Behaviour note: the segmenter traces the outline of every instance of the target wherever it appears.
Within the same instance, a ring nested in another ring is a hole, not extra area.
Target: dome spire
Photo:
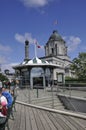
[[[50,40],[62,41],[63,39],[62,38],[59,34],[57,30],[54,30],[49,39]]]

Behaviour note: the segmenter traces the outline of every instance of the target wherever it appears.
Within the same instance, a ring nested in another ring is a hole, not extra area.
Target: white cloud
[[[15,72],[15,71],[12,67],[19,64],[20,63],[13,63],[7,64],[8,63],[1,65],[1,71],[4,72],[4,70],[8,69],[10,72]]]
[[[26,33],[23,35],[17,33],[16,35],[15,33],[15,38],[18,42],[23,43],[25,43],[25,40],[27,40],[31,43],[35,43],[34,42],[35,39],[32,37],[31,33]]]
[[[51,1],[53,0],[19,0],[23,2],[25,6],[30,7],[42,7],[46,5]]]
[[[9,70],[13,71],[11,65],[9,64],[5,64],[1,65],[1,71],[4,72],[4,70],[8,69]]]
[[[81,42],[81,39],[78,37],[72,36],[68,36],[70,37],[63,37],[64,39],[67,43],[68,47],[68,51],[71,52],[75,51],[78,47]]]
[[[0,51],[8,52],[12,50],[11,49],[9,46],[7,46],[0,44]]]
[[[12,73],[13,71],[12,66],[15,64],[10,63],[12,64],[8,63],[8,57],[4,56],[0,56],[0,67],[3,73],[5,69],[9,69]]]
[[[6,63],[7,60],[5,56],[1,56],[0,54],[0,64]]]
[[[9,46],[5,45],[7,46],[0,44],[0,64],[6,63],[8,59],[8,56],[6,56],[10,54],[8,53],[12,51],[12,50]]]

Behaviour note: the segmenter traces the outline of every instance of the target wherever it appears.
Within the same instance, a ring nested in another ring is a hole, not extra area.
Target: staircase
[[[38,98],[31,101],[31,105],[32,104],[44,107],[50,108],[54,107],[52,108],[59,110],[64,110],[65,109],[63,105],[57,96],[54,96],[53,100],[52,97],[53,96],[47,96],[49,97]]]
[[[53,91],[53,97],[52,94],[50,87],[49,89],[48,87],[45,91],[41,89],[39,89],[38,95],[38,99],[37,96],[37,90],[36,89],[30,90],[30,92],[29,94],[29,90],[25,89],[21,90],[23,89],[19,89],[17,92],[18,96],[17,95],[17,100],[20,101],[27,103],[29,103],[29,96],[30,98],[30,103],[36,105],[44,107],[51,108],[59,110],[65,110],[65,108],[61,102],[56,94],[56,90]]]

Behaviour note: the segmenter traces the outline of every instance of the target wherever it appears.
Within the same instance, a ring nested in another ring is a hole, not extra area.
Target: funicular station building
[[[33,88],[34,87],[39,86],[44,88],[44,87],[49,85],[53,82],[55,84],[56,84],[58,80],[58,82],[64,82],[64,80],[65,76],[69,76],[72,77],[72,73],[70,69],[70,66],[72,63],[68,55],[67,54],[67,48],[66,43],[63,39],[59,34],[58,31],[54,30],[50,37],[45,45],[45,56],[43,57],[37,58],[39,57],[34,57],[33,59],[29,59],[29,42],[27,39],[25,42],[25,58],[23,62],[18,65],[14,66],[13,65],[13,69],[15,69],[16,77],[20,82],[20,86],[29,86]]]

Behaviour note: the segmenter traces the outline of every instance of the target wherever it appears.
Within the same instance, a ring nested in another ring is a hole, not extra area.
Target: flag
[[[57,25],[58,23],[58,21],[56,19],[54,22],[54,25]]]
[[[35,43],[37,48],[41,48],[41,47],[38,43],[36,39],[35,39],[34,43]]]
[[[41,48],[41,46],[39,45],[37,45],[37,48]]]

